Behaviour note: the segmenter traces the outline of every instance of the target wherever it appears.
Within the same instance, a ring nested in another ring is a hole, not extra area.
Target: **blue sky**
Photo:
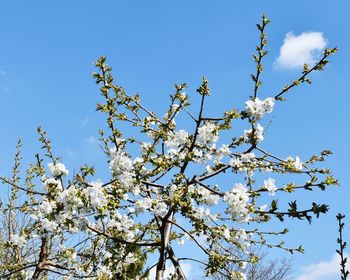
[[[0,12],[0,174],[8,172],[16,141],[20,136],[25,144],[23,154],[27,162],[40,147],[37,142],[36,127],[42,125],[53,141],[56,153],[62,157],[71,170],[86,162],[96,165],[99,174],[105,174],[106,167],[104,155],[100,152],[96,143],[98,129],[103,123],[103,118],[95,112],[95,105],[100,99],[98,90],[91,77],[94,68],[92,64],[100,55],[106,55],[118,81],[130,93],[139,92],[145,104],[158,112],[166,105],[174,83],[187,82],[189,86],[188,92],[193,91],[199,84],[203,75],[208,77],[213,97],[206,112],[213,113],[234,107],[242,107],[252,90],[250,75],[255,69],[251,56],[259,39],[255,25],[264,11],[272,21],[267,30],[270,54],[265,61],[264,83],[261,90],[262,97],[271,96],[287,83],[299,76],[300,69],[279,69],[275,64],[286,34],[290,32],[297,36],[305,32],[322,32],[329,47],[338,46],[340,51],[331,61],[325,72],[315,74],[311,77],[314,83],[310,86],[302,86],[289,94],[287,102],[279,105],[269,118],[272,122],[266,135],[264,146],[277,154],[305,157],[329,148],[334,154],[327,163],[341,183],[341,187],[332,189],[325,193],[316,192],[303,194],[297,198],[302,200],[323,202],[332,206],[329,214],[317,220],[310,226],[304,222],[287,223],[291,231],[286,240],[292,245],[303,244],[307,254],[295,256],[294,266],[297,274],[301,274],[304,266],[325,262],[330,268],[335,249],[337,233],[335,214],[342,212],[350,217],[348,163],[350,157],[348,104],[350,100],[347,85],[349,75],[350,49],[348,13],[350,6],[348,1],[336,1],[331,5],[325,1],[213,1],[203,0],[184,1],[81,1],[2,1]],[[309,277],[299,279],[331,279],[332,276],[313,276],[308,271]],[[345,235],[350,238],[350,221]]]

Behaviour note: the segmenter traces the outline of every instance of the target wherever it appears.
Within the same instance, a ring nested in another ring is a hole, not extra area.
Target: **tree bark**
[[[42,237],[41,241],[41,247],[38,264],[37,264],[33,275],[32,280],[36,280],[40,278],[39,277],[42,271],[43,271],[44,265],[46,261],[47,255],[47,237]]]
[[[174,213],[172,211],[166,220],[167,221],[162,221],[165,223],[164,224],[161,229],[161,241],[162,245],[160,251],[160,255],[159,260],[157,265],[156,280],[163,280],[164,278],[164,274],[166,267],[166,254],[169,248],[171,230],[172,226],[173,225],[169,222],[172,222]]]

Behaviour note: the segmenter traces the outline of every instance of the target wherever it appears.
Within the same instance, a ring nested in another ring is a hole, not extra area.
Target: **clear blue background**
[[[295,256],[294,266],[297,273],[304,265],[330,259],[335,250],[337,233],[335,214],[343,211],[350,219],[349,192],[349,93],[348,89],[350,56],[349,23],[348,13],[350,6],[348,1],[307,1],[183,1],[38,1],[14,1],[2,1],[0,8],[0,174],[8,173],[16,141],[21,136],[25,144],[23,154],[27,163],[41,146],[37,143],[36,127],[42,125],[53,141],[56,154],[61,156],[71,171],[79,168],[80,164],[87,162],[96,166],[99,174],[106,174],[106,165],[104,156],[96,144],[97,129],[103,125],[103,118],[95,112],[95,104],[100,100],[99,91],[91,77],[94,68],[92,64],[100,55],[106,55],[118,81],[130,93],[140,93],[145,104],[158,112],[165,108],[174,83],[188,82],[190,94],[198,86],[203,75],[208,77],[213,96],[207,110],[209,115],[235,107],[242,108],[253,88],[249,75],[255,70],[251,56],[258,41],[258,35],[255,25],[265,11],[272,22],[267,31],[270,54],[265,61],[264,84],[261,92],[262,96],[272,96],[283,86],[298,76],[299,71],[287,71],[275,70],[273,66],[286,33],[291,31],[297,34],[307,31],[321,31],[327,39],[329,47],[338,46],[340,50],[324,73],[313,74],[313,86],[302,86],[289,94],[287,102],[279,105],[270,118],[272,123],[266,135],[264,147],[281,156],[298,155],[304,158],[327,148],[335,152],[327,164],[335,173],[342,185],[325,193],[313,192],[295,196],[303,201],[315,201],[328,203],[331,207],[329,214],[316,220],[311,227],[305,222],[286,223],[292,231],[286,238],[291,246],[302,243],[307,254]],[[350,241],[350,221],[344,236]]]

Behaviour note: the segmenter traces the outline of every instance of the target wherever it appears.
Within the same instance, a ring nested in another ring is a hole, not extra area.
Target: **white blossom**
[[[55,231],[58,227],[58,225],[55,221],[51,221],[45,218],[41,220],[42,229],[46,231],[51,232]]]
[[[184,245],[185,244],[185,240],[184,239],[180,239],[177,243],[179,244],[177,245]]]
[[[50,202],[46,200],[45,200],[40,204],[39,209],[45,213],[45,214],[49,214],[52,213],[53,209],[56,207],[56,203],[53,201]]]
[[[172,198],[173,198],[178,187],[176,186],[178,185],[172,184],[169,189],[169,197]]]
[[[20,247],[22,247],[27,244],[27,241],[24,236],[20,236],[16,234],[12,234],[10,238],[10,243],[13,245]]]
[[[272,113],[275,102],[274,98],[266,98],[265,100],[261,100],[257,97],[256,96],[255,100],[250,100],[246,101],[246,111],[248,115],[258,120],[262,118],[265,113]]]
[[[55,177],[66,176],[68,175],[69,171],[68,171],[63,163],[59,163],[57,162],[55,163],[49,163],[48,166],[52,175]]]
[[[146,210],[151,208],[152,206],[152,199],[148,198],[144,198],[146,199],[140,199],[135,202],[135,206],[138,211],[141,212],[145,211]]]
[[[290,163],[291,163],[294,169],[298,171],[301,171],[303,168],[303,163],[298,156],[295,159],[291,157],[289,157],[285,160]]]
[[[257,124],[257,125],[254,129],[254,135],[252,135],[252,129],[246,130],[244,130],[244,140],[247,142],[252,143],[253,138],[257,143],[262,142],[264,138],[263,134],[264,132],[264,128],[259,124]]]
[[[152,211],[155,215],[160,216],[162,217],[166,215],[168,211],[168,206],[163,202],[159,202],[155,204],[152,210]]]
[[[216,125],[212,123],[208,123],[198,128],[198,134],[197,138],[199,143],[203,144],[207,144],[215,142],[218,140],[217,129]]]
[[[53,178],[44,178],[43,183],[45,189],[47,190],[52,189],[50,190],[55,189],[62,189],[62,185],[60,181],[60,180]]]
[[[223,236],[227,239],[229,239],[231,237],[230,230],[225,226],[223,230]]]
[[[67,216],[61,213],[62,222],[66,219],[71,218],[68,216],[72,215],[76,215],[78,212],[78,210],[84,208],[85,206],[82,200],[80,191],[73,185],[71,185],[71,186],[63,191],[58,193],[56,200],[58,203],[62,203],[64,207],[65,214],[69,215]]]
[[[201,220],[205,220],[210,217],[210,209],[208,208],[200,207],[196,209],[195,210],[194,217],[196,217],[196,218]]]
[[[229,145],[225,144],[223,144],[220,148],[216,150],[216,157],[215,162],[220,163],[221,159],[225,156],[229,156],[231,155],[231,151],[230,150]]]
[[[244,153],[243,155],[242,153],[240,159],[242,163],[250,163],[254,161],[255,159],[255,154],[253,153]]]
[[[226,192],[224,195],[224,200],[228,205],[226,212],[230,213],[232,216],[236,218],[238,222],[246,222],[250,219],[248,210],[247,209],[247,203],[249,200],[249,195],[247,192],[247,187],[240,183],[236,184],[235,184],[233,188],[230,192]]]
[[[144,154],[146,154],[151,147],[151,143],[146,142],[142,142],[140,146],[141,152]]]
[[[243,166],[242,164],[242,160],[241,162],[240,158],[232,158],[231,160],[230,158],[229,164],[231,167],[236,168],[237,168],[237,169],[242,167]]]
[[[212,192],[205,188],[201,186],[200,185],[197,189],[197,192],[200,196],[201,194],[201,200],[206,204],[210,206],[216,205],[220,199],[221,198],[217,195],[212,193]]]
[[[84,189],[83,192],[85,195],[90,201],[92,207],[103,207],[107,205],[108,203],[107,197],[105,195],[104,190],[102,186],[102,182],[98,180],[98,181],[90,183],[90,186]]]
[[[277,188],[275,184],[275,179],[270,178],[266,180],[264,180],[264,188],[268,190],[269,194],[270,195],[274,196],[276,192]]]
[[[102,279],[106,277],[108,277],[110,279],[112,277],[112,273],[108,267],[104,265],[99,265],[97,269],[97,273],[96,273],[98,277],[98,279]]]
[[[134,175],[133,166],[131,159],[126,155],[126,153],[118,151],[114,148],[110,150],[110,161],[109,166],[113,176],[117,179],[118,179],[122,187],[129,189],[132,185],[134,180],[133,179]]]

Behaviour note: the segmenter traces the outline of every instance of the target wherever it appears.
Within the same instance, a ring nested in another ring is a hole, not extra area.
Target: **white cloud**
[[[302,67],[306,63],[312,65],[317,62],[317,60],[321,53],[326,47],[327,41],[324,37],[322,32],[304,32],[297,36],[290,32],[285,35],[284,42],[280,49],[280,56],[276,59],[275,64],[276,67],[282,69],[294,69]]]
[[[182,264],[181,262],[181,267],[186,277],[188,278],[190,274],[190,272],[192,268],[191,264],[187,262],[183,262]],[[164,275],[164,279],[167,279],[170,275],[174,273],[174,266],[171,264],[167,263],[166,268]],[[150,272],[148,280],[149,279],[155,279],[156,275],[156,268],[153,268]]]
[[[81,122],[81,127],[83,128],[87,126],[91,121],[91,120],[87,115]]]
[[[88,137],[84,139],[83,139],[85,143],[86,143],[91,146],[97,145],[98,143],[98,142],[94,136],[89,136],[91,137]]]
[[[66,152],[69,157],[73,157],[74,155],[74,154],[71,150],[67,149]]]
[[[305,266],[301,275],[294,279],[297,280],[332,280],[339,279],[340,277],[340,258],[338,254],[334,254],[330,260],[326,261],[322,261],[318,263]],[[347,254],[346,257],[350,257]]]

